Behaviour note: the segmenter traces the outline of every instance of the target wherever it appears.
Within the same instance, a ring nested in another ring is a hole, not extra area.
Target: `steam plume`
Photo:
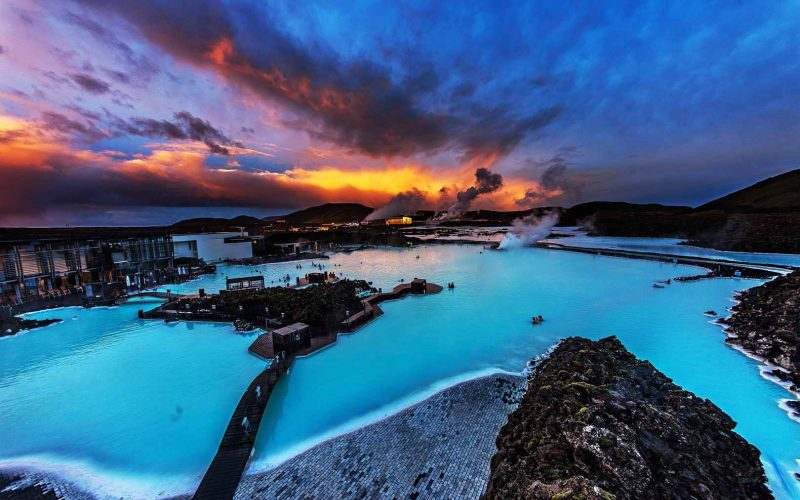
[[[395,215],[408,214],[415,212],[421,209],[425,206],[426,200],[425,194],[416,188],[396,194],[388,203],[369,214],[364,220],[368,221],[387,218]]]
[[[485,168],[478,168],[475,173],[476,181],[474,185],[465,190],[458,193],[456,197],[456,202],[450,207],[446,213],[439,217],[440,220],[447,220],[459,217],[465,213],[469,208],[474,200],[481,195],[496,191],[502,187],[503,183],[502,176]]]
[[[515,219],[512,223],[512,229],[505,236],[498,246],[499,249],[503,249],[518,248],[532,245],[548,236],[552,227],[559,221],[559,216],[557,212],[550,212],[540,217],[533,214],[522,218]]]

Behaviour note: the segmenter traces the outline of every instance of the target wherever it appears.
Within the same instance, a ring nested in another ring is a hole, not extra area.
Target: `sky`
[[[508,210],[602,200],[697,205],[770,176],[800,167],[800,0],[731,1],[441,1],[305,1],[113,0],[0,2],[0,226],[24,226],[164,224],[195,216],[271,215],[326,202],[358,202],[379,208],[392,200],[404,209],[450,209],[466,199],[469,207]]]

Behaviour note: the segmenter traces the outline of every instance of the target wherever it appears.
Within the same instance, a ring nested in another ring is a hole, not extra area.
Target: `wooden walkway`
[[[311,343],[309,347],[299,350],[284,358],[283,351],[279,362],[274,359],[276,355],[271,332],[265,332],[257,337],[248,349],[252,353],[266,360],[272,360],[272,365],[253,380],[240,400],[230,420],[217,452],[194,495],[194,499],[232,499],[234,495],[251,455],[260,424],[269,398],[276,384],[297,356],[307,355],[336,342],[338,332],[333,332],[311,338]],[[402,284],[395,287],[392,292],[376,294],[366,298],[362,302],[370,311],[368,315],[360,318],[357,323],[350,318],[340,323],[340,329],[350,331],[383,313],[377,303],[387,300],[399,299],[408,294],[414,293],[410,284]],[[441,286],[429,283],[421,294],[437,293],[443,290]]]
[[[398,300],[409,294],[426,295],[438,293],[442,291],[443,287],[437,284],[431,283],[426,283],[424,293],[414,292],[411,283],[406,283],[395,286],[391,292],[378,293],[365,298],[362,302],[364,309],[346,318],[341,322],[340,327],[344,332],[352,332],[379,316],[383,315],[383,311],[379,304],[389,300]]]
[[[187,295],[178,294],[170,291],[170,293],[152,290],[143,290],[132,293],[128,293],[128,297],[154,297],[164,299],[179,299]]]
[[[194,495],[194,499],[229,499],[233,497],[250,457],[262,417],[271,393],[283,372],[281,368],[270,367],[258,375],[251,383],[239,402],[230,420],[217,452]]]

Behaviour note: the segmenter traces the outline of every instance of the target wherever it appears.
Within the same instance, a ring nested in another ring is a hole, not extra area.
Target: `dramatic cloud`
[[[44,141],[38,133],[19,130],[16,134],[0,133],[0,143],[5,153],[0,159],[0,185],[16,187],[5,191],[0,201],[0,224],[8,224],[29,216],[43,215],[44,211],[60,210],[80,213],[88,207],[241,207],[282,208],[297,203],[301,205],[316,204],[343,197],[378,200],[384,193],[373,193],[346,188],[330,190],[280,174],[255,175],[250,173],[209,168],[203,155],[195,152],[159,151],[133,159],[121,160],[112,152],[93,153],[72,149],[59,143]]]
[[[69,138],[77,136],[82,140],[92,141],[108,137],[108,133],[97,128],[92,120],[93,116],[89,115],[90,119],[82,122],[72,119],[60,113],[47,111],[42,114],[42,122],[45,129],[52,132],[56,132],[64,135]]]
[[[93,77],[87,74],[73,74],[70,78],[84,90],[92,94],[104,94],[110,92],[111,88],[108,83]]]
[[[570,204],[579,199],[585,184],[584,180],[568,171],[570,163],[567,156],[572,150],[565,150],[543,162],[528,161],[533,167],[544,168],[537,187],[527,189],[523,197],[515,200],[515,204],[521,207],[531,207],[546,201],[556,200]]]
[[[334,143],[376,157],[408,156],[418,153],[432,154],[443,149],[459,150],[465,160],[488,164],[505,155],[525,137],[553,121],[559,114],[559,108],[551,106],[519,112],[508,106],[478,107],[426,110],[424,105],[438,88],[435,73],[429,65],[420,65],[417,73],[409,66],[409,75],[401,83],[395,82],[388,68],[369,60],[358,58],[344,60],[321,45],[308,46],[282,29],[270,10],[239,4],[225,8],[213,1],[196,1],[188,9],[180,2],[168,3],[145,1],[128,2],[87,0],[86,3],[116,12],[139,27],[154,43],[189,63],[209,67],[227,79],[265,97],[288,105],[300,114],[297,118],[284,121],[286,125],[302,129],[312,137]]]
[[[212,153],[228,155],[229,151],[225,146],[243,147],[241,143],[231,139],[215,128],[207,121],[194,116],[186,111],[174,113],[174,121],[160,120],[145,118],[135,118],[127,122],[118,122],[118,128],[128,133],[148,137],[162,137],[170,139],[176,139],[201,141],[206,144]]]
[[[694,204],[800,165],[800,93],[790,90],[800,88],[800,8],[795,1],[753,2],[639,2],[624,0],[571,4],[542,1],[394,2],[307,0],[299,10],[293,3],[249,0],[49,0],[0,3],[0,175],[10,188],[0,196],[4,220],[37,220],[83,223],[77,205],[97,213],[137,214],[136,221],[162,222],[172,214],[219,215],[235,207],[282,211],[324,201],[356,201],[397,211],[411,211],[417,203],[436,210],[511,209],[541,205],[566,206],[593,199]],[[503,187],[483,195],[470,176],[479,168],[502,177]],[[564,147],[579,144],[580,157]]]

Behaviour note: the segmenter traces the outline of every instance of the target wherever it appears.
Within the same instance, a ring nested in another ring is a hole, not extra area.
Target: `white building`
[[[253,257],[253,239],[249,237],[247,232],[221,232],[217,233],[211,233],[176,235],[172,237],[174,252],[174,258],[191,257],[202,259],[207,263],[214,263],[229,259],[240,259]]]

